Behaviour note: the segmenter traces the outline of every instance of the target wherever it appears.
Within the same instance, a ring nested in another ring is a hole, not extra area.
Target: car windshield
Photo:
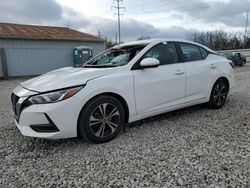
[[[116,49],[117,48],[112,48],[91,59],[82,66],[84,67],[108,67],[121,66],[126,64],[136,56],[145,46],[127,46],[122,48]]]

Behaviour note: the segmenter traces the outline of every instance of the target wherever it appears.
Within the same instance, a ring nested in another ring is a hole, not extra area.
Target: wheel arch
[[[226,76],[222,75],[223,76],[220,76],[216,79],[215,80],[212,85],[213,86],[209,86],[211,87],[210,90],[208,98],[209,96],[208,100],[210,98],[212,91],[213,88],[216,82],[220,80],[224,80],[226,83],[228,87],[228,90],[230,90],[230,84],[229,80]]]
[[[115,98],[120,101],[124,109],[125,113],[125,123],[128,123],[129,119],[129,108],[127,103],[125,99],[120,95],[116,93],[112,92],[103,92],[105,93],[101,93],[96,95],[91,98],[85,103],[81,109],[81,110],[78,115],[77,124],[77,134],[79,137],[79,123],[80,115],[85,106],[91,101],[98,97],[103,96],[111,96]]]
[[[222,80],[226,82],[228,89],[229,91],[230,89],[230,83],[228,78],[224,76],[222,76],[218,78],[214,83],[214,85],[217,81]]]
[[[218,109],[220,108],[225,104],[227,95],[229,91],[230,87],[230,83],[227,77],[223,76],[220,76],[220,77],[216,79],[214,83],[210,92],[210,94],[209,99],[207,104],[209,105],[207,106],[213,109]],[[214,88],[217,86],[215,85],[219,82],[224,82],[226,85],[228,91],[227,92],[224,97],[223,101],[221,100],[220,100],[221,102],[220,103],[216,103],[215,105],[215,103],[213,95]]]

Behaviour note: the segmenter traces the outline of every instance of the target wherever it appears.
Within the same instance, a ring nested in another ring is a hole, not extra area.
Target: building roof
[[[32,25],[13,24],[11,23],[0,23],[0,38],[22,39],[35,39],[56,40],[63,40],[84,41],[88,41],[103,42],[104,40],[98,37],[85,33],[78,31],[65,27],[42,26]]]

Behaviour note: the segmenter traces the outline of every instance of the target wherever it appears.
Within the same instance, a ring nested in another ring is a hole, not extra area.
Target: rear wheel
[[[225,80],[221,79],[217,80],[219,81],[216,81],[212,89],[209,102],[209,107],[214,108],[212,109],[217,109],[222,107],[225,103],[227,98],[229,88],[227,82]]]
[[[246,61],[243,60],[242,62],[242,66],[244,66],[246,62]]]
[[[119,100],[114,97],[110,96],[99,96],[86,104],[81,113],[79,119],[79,135],[84,138],[90,141],[97,143],[101,143],[109,141],[116,137],[124,125],[125,119],[125,112],[123,107]]]

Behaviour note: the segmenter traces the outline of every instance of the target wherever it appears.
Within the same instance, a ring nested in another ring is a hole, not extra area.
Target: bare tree
[[[210,31],[198,33],[193,33],[193,34],[189,36],[189,40],[200,43],[212,49],[217,51],[221,50],[236,49],[242,48],[243,44],[242,37],[240,34],[226,32],[221,30],[218,30],[214,31]],[[249,43],[244,46],[249,47],[250,47],[250,40],[245,40]]]

